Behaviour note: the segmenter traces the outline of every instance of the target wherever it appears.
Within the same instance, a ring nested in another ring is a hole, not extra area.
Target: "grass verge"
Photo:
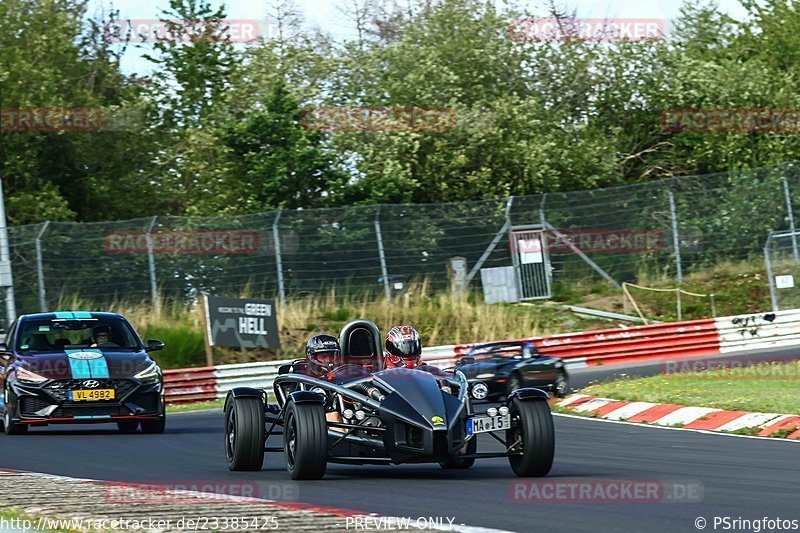
[[[730,410],[787,414],[800,414],[800,396],[797,392],[800,387],[800,361],[785,363],[765,363],[744,367],[669,374],[640,378],[629,378],[600,383],[585,388],[581,393],[620,400],[665,403]]]

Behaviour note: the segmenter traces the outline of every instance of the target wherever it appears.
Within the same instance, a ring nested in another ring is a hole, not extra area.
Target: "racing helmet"
[[[385,347],[387,352],[390,363],[395,366],[404,366],[408,368],[413,368],[419,365],[421,361],[422,348],[419,334],[412,326],[396,326],[389,331],[386,337]]]
[[[317,377],[324,376],[335,367],[340,355],[340,346],[335,336],[324,334],[314,336],[308,340],[305,351],[308,371],[310,375]]]

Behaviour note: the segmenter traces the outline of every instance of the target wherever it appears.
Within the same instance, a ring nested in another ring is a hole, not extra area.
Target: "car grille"
[[[79,416],[124,416],[132,414],[130,410],[124,406],[108,405],[106,406],[63,406],[56,409],[50,416],[54,418],[69,418]]]
[[[21,397],[20,400],[20,410],[23,416],[28,415],[35,415],[36,412],[49,406],[53,405],[40,398],[36,397]]]
[[[68,395],[68,391],[78,389],[87,389],[82,383],[87,380],[58,380],[47,384],[43,389],[60,402],[67,401]],[[129,393],[136,388],[137,384],[133,380],[125,379],[100,379],[100,386],[95,388],[102,389],[113,388],[116,392],[116,401],[120,401]]]

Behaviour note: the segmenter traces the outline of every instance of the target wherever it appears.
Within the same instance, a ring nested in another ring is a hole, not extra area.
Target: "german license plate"
[[[511,419],[510,415],[503,415],[505,416],[485,417],[475,417],[467,420],[467,435],[510,429],[511,425]]]
[[[91,390],[87,389],[85,390],[75,390],[69,391],[69,399],[72,401],[95,401],[110,400],[115,398],[115,389],[93,389]]]

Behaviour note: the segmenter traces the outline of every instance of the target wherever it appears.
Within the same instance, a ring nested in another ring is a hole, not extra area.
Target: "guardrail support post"
[[[154,252],[152,236],[152,231],[157,222],[157,216],[153,216],[147,229],[146,237],[147,243],[148,262],[150,282],[152,306],[155,313],[160,309],[155,265]]]
[[[274,246],[279,294],[279,300],[281,312],[285,312],[285,290],[282,263],[279,226],[279,222],[282,214],[282,209],[279,209],[274,220],[272,228],[273,234]]]
[[[50,221],[45,221],[36,238],[35,244],[37,271],[38,292],[39,300],[39,307],[41,312],[47,312],[46,299],[46,293],[45,280],[43,268],[43,261],[41,245],[41,240],[49,225]]]
[[[380,204],[377,208],[374,220],[374,224],[377,242],[384,287],[385,296],[387,300],[391,300],[391,290],[386,261],[379,216],[380,216]]]
[[[782,176],[782,181],[786,205],[788,219],[792,236],[793,255],[796,260],[800,260],[800,254],[798,249],[798,245],[794,218],[793,214],[792,205],[788,182],[785,176]]]
[[[673,242],[675,253],[676,271],[679,287],[682,283],[682,268],[680,244],[676,206],[673,190],[673,184],[670,182],[668,193],[671,219],[673,238]]]

